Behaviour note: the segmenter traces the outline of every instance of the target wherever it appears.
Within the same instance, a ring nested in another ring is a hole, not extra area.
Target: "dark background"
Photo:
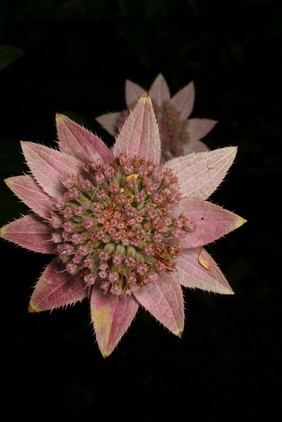
[[[1,264],[2,388],[0,407],[6,421],[18,421],[17,412],[27,420],[74,419],[82,421],[229,421],[277,421],[282,419],[281,399],[281,219],[281,105],[282,3],[275,0],[233,0],[229,1],[181,0],[104,1],[84,0],[34,0],[12,1],[0,1],[0,100],[1,104],[0,145],[0,179],[26,171],[19,145],[21,139],[53,145],[56,138],[55,112],[65,113],[98,134],[110,145],[113,139],[95,122],[95,117],[105,112],[121,110],[125,107],[124,84],[126,77],[148,89],[159,72],[163,73],[173,94],[193,79],[196,90],[196,99],[192,117],[204,117],[219,120],[218,126],[204,139],[211,148],[238,145],[238,155],[225,180],[211,199],[249,220],[244,226],[209,246],[208,250],[219,264],[236,294],[230,297],[186,290],[186,327],[181,341],[169,333],[149,315],[141,310],[117,348],[107,360],[101,357],[92,331],[89,308],[86,301],[71,308],[38,314],[27,314],[27,307],[34,284],[50,257],[26,251],[2,240],[0,244]],[[1,226],[27,211],[1,181]]]

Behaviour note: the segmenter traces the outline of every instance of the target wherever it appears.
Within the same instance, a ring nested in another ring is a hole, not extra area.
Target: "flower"
[[[192,81],[181,89],[172,97],[167,83],[161,72],[155,79],[148,92],[152,100],[159,127],[162,147],[162,161],[185,154],[192,152],[201,152],[209,150],[207,146],[201,139],[210,132],[218,121],[202,118],[189,118],[193,109],[195,94],[195,89]],[[125,85],[125,94],[126,104],[128,109],[121,112],[114,112],[103,114],[95,119],[113,136],[117,135],[125,120],[128,115],[129,111],[136,103],[145,90],[137,84],[127,79]]]
[[[33,251],[55,255],[38,280],[30,298],[29,312],[37,312],[51,310],[88,299],[90,303],[92,321],[99,349],[104,357],[109,356],[133,321],[140,305],[150,313],[169,330],[179,337],[184,329],[184,304],[182,286],[225,294],[232,294],[232,289],[211,256],[203,247],[243,224],[245,219],[206,200],[221,182],[233,161],[237,151],[236,146],[174,158],[162,165],[159,131],[150,97],[144,94],[128,117],[117,138],[113,149],[109,149],[101,139],[64,115],[58,114],[56,120],[59,148],[55,149],[32,142],[21,142],[23,153],[31,174],[10,177],[5,181],[15,195],[31,209],[30,213],[3,226],[0,233],[2,238]]]

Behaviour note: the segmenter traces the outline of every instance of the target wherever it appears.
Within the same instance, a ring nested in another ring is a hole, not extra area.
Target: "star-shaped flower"
[[[243,224],[245,219],[206,200],[220,184],[233,161],[237,151],[236,147],[228,147],[216,150],[183,156],[161,164],[161,145],[158,127],[150,97],[144,94],[128,117],[117,138],[113,149],[109,149],[100,138],[60,113],[56,119],[59,149],[55,149],[32,142],[22,142],[22,150],[31,173],[6,179],[7,186],[30,208],[31,212],[1,228],[1,237],[30,250],[55,255],[38,280],[31,297],[29,308],[30,312],[38,312],[70,305],[85,299],[89,300],[94,329],[99,349],[104,357],[111,354],[135,317],[140,305],[175,335],[180,336],[184,328],[184,307],[182,286],[225,294],[232,294],[232,289],[211,256],[203,247]]]
[[[159,126],[162,149],[162,161],[189,153],[194,152],[201,152],[209,150],[207,146],[201,139],[207,135],[218,121],[202,118],[189,118],[193,109],[195,97],[195,89],[192,81],[181,89],[172,97],[167,83],[161,72],[155,79],[148,92],[152,100],[156,116]],[[145,90],[137,84],[127,79],[125,85],[125,98],[127,109],[121,112],[110,112],[95,118],[105,130],[116,137],[128,114],[130,109],[132,109]]]

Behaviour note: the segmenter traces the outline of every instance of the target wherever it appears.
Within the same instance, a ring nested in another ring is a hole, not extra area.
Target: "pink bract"
[[[171,96],[169,88],[164,76],[160,73],[153,82],[148,92],[152,100],[154,109],[159,127],[161,141],[162,155],[162,161],[189,153],[194,152],[200,152],[209,151],[208,147],[202,140],[213,128],[216,125],[217,121],[211,119],[201,118],[190,118],[193,109],[195,97],[195,92],[194,83],[191,82],[178,91],[174,96]],[[116,136],[123,125],[128,113],[132,109],[143,94],[145,90],[137,84],[127,79],[125,85],[125,98],[127,109],[121,112],[110,112],[97,117],[96,119],[111,135]]]
[[[232,289],[215,262],[203,247],[242,225],[246,221],[239,216],[207,200],[224,178],[236,155],[237,147],[228,147],[206,152],[193,153],[161,163],[161,145],[159,131],[150,95],[144,94],[133,108],[118,135],[114,146],[111,150],[100,138],[65,116],[58,114],[56,120],[58,139],[58,150],[32,142],[22,142],[23,153],[31,174],[7,178],[6,183],[15,195],[31,209],[29,214],[7,224],[1,228],[1,237],[27,249],[54,256],[38,280],[31,297],[29,307],[29,312],[40,312],[66,306],[87,299],[90,305],[93,325],[99,349],[104,357],[110,355],[134,319],[140,306],[146,310],[175,335],[181,336],[184,328],[184,306],[182,286],[224,294],[233,294]],[[154,96],[165,95],[163,90]]]

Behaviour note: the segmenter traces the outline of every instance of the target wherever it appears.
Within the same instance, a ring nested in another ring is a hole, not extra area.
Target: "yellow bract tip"
[[[149,93],[148,93],[146,90],[142,96],[142,98],[144,98],[145,99],[150,97]]]
[[[28,313],[35,313],[36,311],[29,303],[28,309]]]
[[[68,117],[63,114],[57,112],[55,115],[57,120],[62,119],[60,120],[65,119]]]

